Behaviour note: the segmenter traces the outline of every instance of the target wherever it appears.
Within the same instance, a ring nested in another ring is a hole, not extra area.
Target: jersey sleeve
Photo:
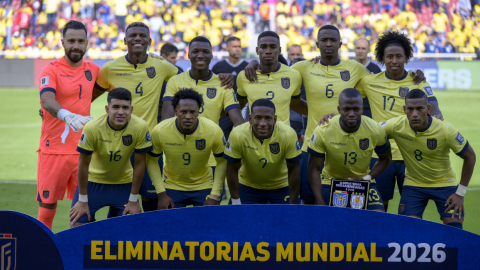
[[[177,67],[169,62],[165,60],[162,61],[164,61],[165,71],[166,76],[165,77],[165,81],[167,81],[172,77],[180,73]]]
[[[361,94],[364,99],[367,96],[365,90],[364,86],[366,79],[366,77],[362,77],[358,82],[355,87]]]
[[[43,68],[40,74],[40,97],[43,93],[47,92],[51,92],[55,94],[56,94],[57,86],[57,79],[55,71],[55,67],[53,64],[49,64]]]
[[[243,87],[243,79],[245,76],[245,74],[243,70],[242,73],[241,71],[237,77],[236,86],[237,84],[237,93],[239,97],[239,98],[244,99],[248,98],[247,97],[247,95]]]
[[[377,132],[376,144],[374,149],[375,153],[380,154],[382,154],[387,151],[390,147],[390,145],[386,131],[383,128],[380,124],[376,124],[378,125]]]
[[[102,66],[99,73],[98,74],[95,84],[95,87],[101,90],[105,91],[109,89],[108,75],[109,73],[109,67],[111,63],[112,62],[108,62]]]
[[[453,152],[459,156],[463,155],[468,148],[469,147],[469,143],[468,142],[458,130],[454,126],[449,123],[446,127],[447,145]]]
[[[303,82],[302,79],[302,75],[301,77],[300,72],[297,71],[296,82],[297,82],[297,86],[295,90],[292,95],[292,98],[300,98],[301,96],[301,87]]]
[[[297,138],[297,136],[295,132],[291,127],[288,133],[287,138],[285,138],[287,142],[286,147],[285,158],[287,162],[295,162],[300,160],[302,156],[301,149],[301,145]]]
[[[86,124],[82,132],[77,148],[77,152],[87,155],[92,155],[92,154],[95,149],[95,144],[96,140],[94,135],[95,135],[91,127],[92,123],[92,122]]]
[[[326,149],[324,144],[323,131],[321,130],[325,128],[325,126],[317,126],[314,132],[310,141],[310,144],[308,148],[308,153],[309,153],[314,156],[321,158],[325,158]]]
[[[226,141],[224,136],[223,131],[219,126],[215,126],[215,133],[213,145],[212,150],[214,156],[217,157],[223,157],[225,148]]]
[[[430,101],[437,101],[437,99],[431,87],[428,83],[422,83],[420,88],[426,93],[429,102]]]
[[[236,108],[240,108],[239,102],[238,101],[233,90],[234,89],[225,89],[224,92],[224,109],[226,114],[227,112],[227,115],[229,111]]]
[[[395,120],[394,119],[390,119],[381,123],[380,124],[386,133],[388,139],[392,139],[394,138],[393,129],[394,124]]]
[[[140,130],[137,135],[137,140],[135,148],[135,153],[140,153],[138,154],[151,152],[153,149],[152,142],[152,138],[147,126],[146,121]]]
[[[176,83],[176,78],[170,78],[172,79],[168,80],[166,88],[166,91],[163,98],[163,101],[170,101],[178,90]]]
[[[371,74],[372,74],[365,66],[353,60],[355,62],[356,66],[355,72],[359,74],[360,78],[366,77],[367,76]]]
[[[160,137],[161,135],[161,131],[158,127],[158,124],[153,130],[151,135],[152,137],[152,145],[153,149],[149,154],[153,156],[158,157],[162,154],[163,150],[161,143]]]
[[[224,158],[228,161],[233,162],[240,162],[242,157],[243,157],[242,152],[242,148],[238,139],[238,128],[236,129],[234,128],[231,133],[227,142],[225,148]]]
[[[303,70],[304,66],[304,64],[308,61],[301,61],[296,63],[292,66],[291,67],[291,68],[296,70],[300,72]]]

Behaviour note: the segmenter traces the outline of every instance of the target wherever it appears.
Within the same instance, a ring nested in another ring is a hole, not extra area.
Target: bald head
[[[353,88],[347,88],[341,92],[339,98],[339,102],[338,111],[340,115],[341,124],[343,129],[349,132],[355,131],[358,127],[361,120],[361,116],[363,112],[363,101],[362,96],[359,91]]]
[[[343,90],[340,95],[339,98],[339,105],[342,106],[342,104],[340,103],[347,101],[347,100],[352,101],[354,100],[360,102],[362,105],[363,103],[363,99],[361,94],[357,89],[353,88],[348,88],[344,90]]]
[[[370,52],[370,43],[367,39],[363,38],[361,38],[357,40],[355,44],[355,50],[356,60],[361,63],[362,63],[366,62],[368,53]]]
[[[288,48],[288,59],[291,63],[295,58],[303,57],[302,48],[300,45],[297,45],[295,44]]]

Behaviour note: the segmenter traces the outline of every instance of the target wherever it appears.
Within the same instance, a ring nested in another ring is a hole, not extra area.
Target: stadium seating
[[[44,0],[0,0],[0,56],[8,58],[57,58],[64,52],[60,41],[62,28],[68,20],[79,20],[85,23],[89,31],[89,40],[88,57],[93,58],[110,58],[114,55],[104,52],[122,52],[126,50],[123,40],[125,27],[130,23],[141,20],[150,26],[153,44],[150,49],[158,52],[163,43],[172,41],[182,52],[193,37],[200,35],[206,35],[211,41],[215,51],[224,51],[226,38],[234,35],[241,38],[244,51],[252,50],[249,40],[254,39],[259,32],[270,27],[262,22],[259,7],[263,1],[239,0],[212,0],[206,1],[190,0]],[[304,52],[315,51],[316,31],[324,24],[330,23],[340,27],[344,45],[342,52],[352,51],[356,38],[365,37],[371,41],[373,47],[380,33],[388,29],[395,29],[407,33],[414,43],[416,52],[439,52],[443,53],[466,52],[474,53],[479,51],[480,27],[480,5],[471,6],[470,12],[459,12],[457,0],[445,1],[432,1],[428,8],[425,0],[301,0],[293,1],[268,0],[269,10],[266,6],[262,12],[273,11],[277,16],[269,18],[281,37],[283,47],[298,44],[302,46]],[[372,9],[372,2],[380,2],[379,12]],[[406,2],[405,8],[399,5]]]

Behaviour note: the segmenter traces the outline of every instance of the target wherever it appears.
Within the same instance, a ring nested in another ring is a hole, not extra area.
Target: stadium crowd
[[[186,51],[188,42],[196,36],[205,36],[209,38],[215,51],[225,50],[228,37],[235,36],[241,39],[242,50],[246,53],[252,34],[247,29],[247,20],[250,15],[258,33],[266,29],[276,30],[281,39],[281,48],[287,48],[294,44],[301,45],[304,52],[316,51],[315,44],[315,34],[323,24],[333,24],[341,30],[342,41],[345,46],[340,47],[342,52],[353,51],[355,39],[363,37],[369,40],[373,50],[379,34],[391,28],[404,32],[413,41],[415,52],[435,53],[478,52],[480,35],[480,0],[396,0],[392,1],[380,0],[287,0],[283,1],[277,0],[275,4],[260,0],[210,0],[206,1],[190,0],[23,0],[2,0],[0,11],[0,47],[2,51],[17,53],[6,54],[6,58],[55,58],[56,52],[64,55],[61,43],[61,30],[69,20],[79,20],[85,23],[90,34],[88,53],[89,58],[98,59],[102,51],[126,51],[126,46],[123,41],[125,26],[133,22],[141,21],[149,25],[153,42],[150,51],[158,51],[165,42],[171,42],[182,52]],[[269,17],[275,13],[275,20]]]

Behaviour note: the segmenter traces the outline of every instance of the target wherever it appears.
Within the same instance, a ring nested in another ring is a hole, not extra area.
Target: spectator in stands
[[[427,42],[425,44],[425,53],[434,53],[439,52],[439,51],[434,42],[434,38],[433,37],[429,37],[427,40]]]
[[[179,36],[175,36],[175,38],[173,44],[173,45],[178,48],[177,49],[181,51],[185,49],[186,47],[186,43],[181,40],[183,39]]]
[[[260,27],[259,32],[267,31],[270,30],[270,7],[266,0],[263,0],[263,3],[259,6],[260,20]]]
[[[126,17],[128,13],[127,8],[127,0],[115,0],[115,9],[114,11],[115,17],[117,21],[118,28],[121,32],[125,32]]]
[[[381,5],[380,0],[371,0],[372,9],[371,9],[373,13],[380,14],[381,10]],[[375,7],[377,7],[377,12],[375,12]]]
[[[459,0],[457,4],[457,10],[459,10],[460,14],[463,17],[461,18],[467,19],[471,14],[472,8],[470,0]]]
[[[47,0],[46,3],[46,11],[48,23],[47,26],[47,31],[51,31],[56,30],[55,24],[57,16],[58,8],[59,8],[59,4],[57,0]]]
[[[109,5],[108,5],[106,0],[102,0],[101,5],[99,9],[100,17],[102,21],[102,23],[107,24],[109,24],[110,20],[110,13],[111,9]]]

